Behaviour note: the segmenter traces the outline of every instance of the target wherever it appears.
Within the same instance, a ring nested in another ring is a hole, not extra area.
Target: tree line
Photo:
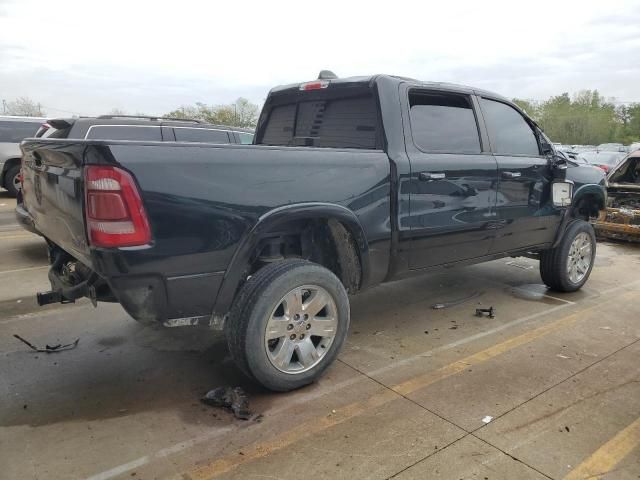
[[[219,105],[209,105],[198,102],[193,105],[184,105],[163,115],[164,118],[195,119],[214,124],[252,128],[257,124],[260,108],[245,98],[240,97],[234,103]],[[27,97],[21,97],[12,101],[2,100],[2,115],[47,117],[47,113],[41,104]],[[107,113],[111,115],[127,115],[128,111],[118,108],[113,108]],[[145,116],[145,113],[137,112],[133,116]]]
[[[607,99],[596,90],[584,90],[573,95],[563,93],[543,101],[514,99],[519,106],[540,125],[552,141],[567,144],[595,145],[612,142],[627,144],[640,141],[640,103],[621,104],[612,98]],[[165,114],[164,117],[200,120],[214,124],[253,128],[257,122],[259,114],[259,106],[240,96],[234,103],[218,105],[209,105],[198,102],[192,105],[184,105]],[[8,115],[33,116],[46,116],[46,112],[39,103],[27,97],[21,97],[12,101],[3,101],[3,114]],[[116,115],[126,114],[125,110],[113,109],[110,113]]]
[[[640,103],[621,104],[613,98],[607,99],[596,90],[583,90],[571,96],[567,93],[551,97],[544,101],[514,99],[514,103],[518,104],[531,117],[538,123],[553,142],[572,145],[597,145],[603,143],[618,143],[629,144],[640,140]]]

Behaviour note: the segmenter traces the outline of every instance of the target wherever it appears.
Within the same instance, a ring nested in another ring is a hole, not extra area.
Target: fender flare
[[[227,314],[231,308],[238,286],[242,280],[251,259],[253,253],[264,233],[281,224],[295,220],[314,219],[334,219],[343,223],[353,236],[360,259],[362,274],[361,285],[366,285],[369,277],[369,247],[364,230],[358,218],[353,211],[341,205],[321,202],[307,202],[287,205],[273,209],[260,216],[256,224],[244,235],[227,268],[214,305],[213,318],[218,319]]]
[[[588,195],[592,195],[596,196],[601,203],[603,209],[606,207],[606,203],[607,195],[606,190],[603,186],[595,184],[584,184],[575,191],[573,195],[572,206],[578,204],[584,197]]]
[[[572,201],[572,205],[564,211],[561,222],[552,245],[551,248],[557,247],[560,243],[564,235],[566,229],[573,217],[572,216],[573,210],[578,203],[587,195],[595,195],[601,202],[602,208],[606,208],[607,194],[605,187],[597,184],[584,184],[574,191]]]

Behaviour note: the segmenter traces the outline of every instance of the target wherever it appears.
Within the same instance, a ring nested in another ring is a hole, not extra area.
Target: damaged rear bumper
[[[125,275],[118,275],[111,271],[111,275],[99,274],[49,241],[49,253],[51,264],[48,276],[51,286],[51,291],[37,293],[37,301],[40,306],[52,303],[72,303],[85,296],[96,306],[98,302],[119,302],[127,313],[136,320],[148,324],[160,323],[170,327],[202,325],[217,327],[219,322],[212,315],[215,299],[225,272],[210,272],[191,275],[166,276],[156,273],[129,273]]]
[[[640,209],[618,208],[607,208],[601,212],[598,218],[593,223],[595,230],[599,236],[616,239],[629,241],[640,242]]]

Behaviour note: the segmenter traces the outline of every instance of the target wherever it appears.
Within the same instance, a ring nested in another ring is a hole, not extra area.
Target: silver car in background
[[[20,142],[25,138],[34,137],[40,126],[46,122],[46,118],[34,117],[8,116],[0,116],[0,187],[6,188],[11,196],[15,197],[20,187],[20,177],[21,157]]]

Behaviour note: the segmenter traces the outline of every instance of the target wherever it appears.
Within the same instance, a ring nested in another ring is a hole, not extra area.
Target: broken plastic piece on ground
[[[44,348],[39,348],[35,346],[23,338],[16,334],[12,335],[25,344],[34,351],[42,353],[53,353],[62,351],[69,350],[76,348],[79,342],[79,338],[73,342],[65,345],[59,344],[51,346],[47,344]]]
[[[476,308],[475,315],[475,316],[480,317],[486,315],[490,318],[494,318],[495,316],[495,311],[493,306],[487,309],[485,308]]]
[[[488,415],[482,418],[482,422],[486,424],[490,423],[493,419],[493,417]]]
[[[220,407],[231,410],[236,418],[246,420],[250,419],[252,414],[249,409],[249,401],[247,396],[241,387],[230,387],[219,387],[208,392],[201,400],[202,403],[213,406]]]
[[[513,261],[506,262],[506,266],[507,265],[522,269],[527,270],[533,269],[535,267],[532,265],[530,265],[518,263],[514,261]]]
[[[437,303],[431,306],[432,309],[443,309],[459,305],[477,297],[481,296],[484,292],[476,291],[470,295],[465,297],[447,302]]]

